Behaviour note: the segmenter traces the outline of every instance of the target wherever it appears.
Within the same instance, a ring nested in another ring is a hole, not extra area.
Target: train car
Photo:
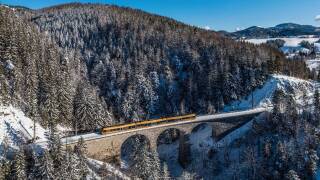
[[[158,119],[148,120],[141,121],[132,123],[115,125],[113,126],[102,128],[101,131],[102,134],[107,134],[113,132],[124,130],[132,129],[136,128],[149,126],[154,125],[171,122],[179,121],[190,120],[195,119],[196,115],[197,114],[190,114],[186,115],[173,117],[167,117]]]

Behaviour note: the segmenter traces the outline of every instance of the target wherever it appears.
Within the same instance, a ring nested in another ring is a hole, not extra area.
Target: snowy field
[[[307,41],[311,43],[314,43],[320,39],[318,38],[303,38],[297,37],[294,37],[290,38],[274,38],[258,39],[247,39],[246,41],[251,43],[258,44],[266,43],[268,40],[272,40],[281,39],[285,41],[285,45],[283,46],[291,47],[295,47],[299,46],[299,43],[303,41]]]

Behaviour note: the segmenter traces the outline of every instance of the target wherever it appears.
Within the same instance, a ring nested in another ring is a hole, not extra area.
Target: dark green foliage
[[[271,46],[279,49],[280,48],[284,46],[285,42],[285,41],[281,39],[278,39],[274,40],[269,40],[265,43]]]
[[[302,47],[310,50],[314,47],[313,46],[310,42],[303,40],[305,41],[302,41],[298,44]]]

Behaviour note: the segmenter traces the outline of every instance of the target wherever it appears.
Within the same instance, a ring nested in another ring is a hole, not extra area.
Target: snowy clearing
[[[285,41],[285,45],[284,46],[292,47],[296,47],[300,45],[298,44],[303,41],[307,41],[311,43],[314,43],[320,39],[318,38],[313,38],[315,37],[309,38],[292,37],[290,38],[273,38],[257,39],[248,39],[245,41],[255,44],[260,44],[265,43],[269,40],[273,40],[280,39]]]

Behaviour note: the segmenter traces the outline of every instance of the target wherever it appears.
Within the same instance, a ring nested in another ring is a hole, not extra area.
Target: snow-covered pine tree
[[[55,177],[54,164],[50,154],[49,151],[45,150],[43,154],[40,158],[39,175],[40,179],[49,179],[47,180],[55,179]]]
[[[68,57],[63,57],[65,58],[61,58],[60,66],[61,70],[61,74],[59,77],[60,79],[58,84],[59,88],[57,92],[58,104],[59,116],[59,120],[60,122],[69,126],[72,127],[73,113],[73,100],[72,98],[74,93],[70,82],[71,82]]]
[[[60,138],[56,127],[53,123],[54,122],[50,122],[49,127],[48,143],[48,150],[50,154],[50,158],[52,159],[54,170],[55,175],[59,176],[60,174],[64,174],[65,169],[62,168],[62,164],[65,160],[64,154],[63,154],[62,150],[62,146]]]
[[[153,156],[153,154],[152,153],[148,151],[148,147],[146,146],[141,146],[137,154],[133,160],[134,162],[133,166],[131,167],[131,171],[135,177],[136,176],[137,178],[146,179],[159,179],[160,177],[160,171],[161,171],[160,167],[159,162],[156,161],[157,158]]]
[[[26,168],[27,165],[25,164],[28,163],[24,160],[26,159],[24,151],[21,147],[20,149],[15,156],[14,161],[14,179],[21,180],[27,179]]]
[[[290,170],[286,175],[286,177],[285,175],[286,180],[300,180],[300,179],[298,175],[294,170]]]
[[[191,180],[195,179],[195,174],[191,172],[189,172],[185,170],[184,172],[183,170],[181,177],[177,179],[182,180]]]
[[[79,174],[81,179],[86,179],[86,177],[88,174],[89,173],[87,164],[87,160],[85,156],[86,156],[87,150],[86,146],[82,137],[81,137],[78,142],[74,149],[74,151],[78,158],[77,165],[77,169],[79,170]]]
[[[7,159],[9,148],[9,141],[7,136],[5,136],[3,140],[1,145],[2,147],[2,158],[0,160],[0,180],[7,179],[11,176],[12,168],[12,161],[11,161],[8,159]]]
[[[319,126],[320,124],[320,96],[319,91],[320,90],[316,89],[314,95],[314,122],[316,126]]]
[[[81,130],[92,130],[105,125],[109,121],[106,117],[105,111],[101,104],[99,99],[92,89],[88,89],[85,85],[84,83],[79,83],[77,88],[76,90],[76,94],[74,100],[74,128],[76,131]]]
[[[1,162],[0,165],[0,180],[4,180],[9,179],[9,178],[11,174],[11,165],[12,165],[11,161],[10,161],[5,157],[3,157],[0,162]]]
[[[62,179],[80,179],[79,170],[77,166],[78,164],[78,159],[75,154],[71,149],[67,149],[64,154],[64,159],[61,165],[61,170],[62,168],[61,174],[58,176]]]
[[[306,177],[310,177],[315,178],[317,169],[318,167],[317,168],[317,163],[319,159],[318,155],[317,157],[317,153],[316,151],[311,149],[312,150],[309,150],[307,158],[306,171]]]

